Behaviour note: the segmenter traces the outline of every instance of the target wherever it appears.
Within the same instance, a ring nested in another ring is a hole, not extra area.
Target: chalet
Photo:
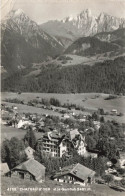
[[[117,115],[117,113],[118,113],[116,109],[112,109],[111,111],[111,115]]]
[[[45,180],[45,167],[37,161],[33,159],[30,159],[13,168],[12,170],[8,172],[8,176],[12,178],[14,178],[18,180],[19,179],[33,180],[34,181],[41,182]]]
[[[61,116],[67,119],[71,117],[66,113],[67,114],[65,114]]]
[[[52,178],[56,181],[67,183],[78,184],[85,186],[86,185],[91,184],[95,181],[94,176],[95,176],[95,172],[92,170],[78,163],[76,164],[75,164],[68,166],[62,168],[62,170],[60,167],[60,171],[56,173],[55,174]]]
[[[42,150],[50,154],[51,156],[56,157],[62,157],[67,151],[68,155],[70,153],[72,149],[76,149],[78,153],[78,154],[83,155],[86,151],[85,140],[82,136],[78,131],[77,129],[73,130],[72,130],[67,133],[62,135],[57,131],[55,130],[45,133],[42,138],[38,139],[38,144],[40,147],[40,149],[42,144]]]
[[[1,163],[1,176],[7,175],[6,174],[8,171],[9,173],[9,168],[7,163]]]
[[[17,106],[13,105],[12,108],[13,110],[17,110],[19,108]]]
[[[20,120],[17,125],[18,130],[19,129],[25,127],[26,125],[30,126],[28,125],[34,125],[31,121],[27,120],[29,121],[24,120]]]
[[[100,127],[100,122],[98,121],[93,121],[94,124],[97,129],[101,128]]]

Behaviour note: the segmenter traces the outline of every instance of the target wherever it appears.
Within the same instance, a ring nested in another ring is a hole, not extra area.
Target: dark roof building
[[[45,179],[45,167],[37,161],[33,159],[30,159],[26,161],[17,166],[10,171],[9,176],[12,177],[24,179],[34,180],[40,182],[44,181]]]
[[[76,183],[81,183],[83,185],[85,184],[94,182],[94,179],[95,171],[92,170],[78,163],[76,164],[75,164],[68,166],[64,167],[58,172],[53,176],[53,179],[61,182],[71,183],[78,184]]]

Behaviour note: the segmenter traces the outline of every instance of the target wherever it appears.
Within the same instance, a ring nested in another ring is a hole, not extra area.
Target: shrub
[[[113,176],[111,175],[103,175],[102,177],[105,181],[107,183],[111,182],[112,180],[113,182]]]

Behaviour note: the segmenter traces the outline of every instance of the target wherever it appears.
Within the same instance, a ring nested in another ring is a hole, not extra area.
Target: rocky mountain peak
[[[25,14],[23,10],[21,9],[16,9],[18,10],[14,10],[12,11],[13,15],[14,16],[18,16],[24,14]]]
[[[87,10],[83,10],[78,16],[83,17],[87,17],[88,18],[92,16],[92,13],[90,9],[85,9]]]

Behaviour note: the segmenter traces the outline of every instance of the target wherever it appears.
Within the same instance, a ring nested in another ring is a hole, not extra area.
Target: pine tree
[[[28,143],[29,146],[34,149],[35,147],[36,142],[36,138],[34,133],[31,127],[29,127],[29,129],[24,137],[24,141],[27,143]]]
[[[1,161],[3,162],[7,162],[10,166],[10,153],[9,140],[4,140],[6,141],[3,141],[1,148]]]

